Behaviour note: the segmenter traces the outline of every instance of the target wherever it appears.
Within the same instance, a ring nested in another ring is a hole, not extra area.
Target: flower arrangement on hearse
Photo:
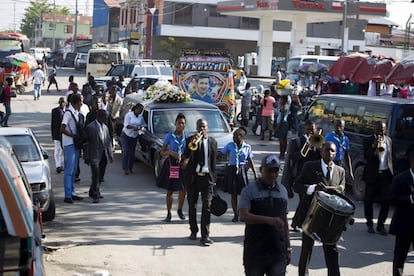
[[[188,102],[192,101],[189,95],[188,95],[180,88],[168,82],[157,82],[149,87],[145,92],[143,99],[146,100],[153,100],[157,102],[173,103]]]

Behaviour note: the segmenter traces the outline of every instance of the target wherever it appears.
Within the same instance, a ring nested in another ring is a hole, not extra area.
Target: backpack
[[[76,121],[74,114],[70,111],[68,110],[71,114],[76,123],[77,134],[73,137],[73,140],[75,148],[80,149],[82,149],[87,139],[87,136],[86,131],[84,125],[84,116],[81,114],[79,114],[79,121]]]
[[[2,86],[0,86],[0,103],[4,103],[5,95],[4,91],[4,87]]]

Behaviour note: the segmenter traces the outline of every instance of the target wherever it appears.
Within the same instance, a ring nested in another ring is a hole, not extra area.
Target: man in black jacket
[[[195,240],[199,229],[197,224],[196,213],[196,208],[199,194],[201,194],[202,203],[201,224],[201,237],[200,244],[204,246],[209,246],[214,242],[209,238],[210,216],[210,210],[213,193],[213,189],[216,182],[216,167],[217,143],[215,139],[208,136],[208,122],[204,119],[197,119],[197,132],[194,136],[187,138],[187,142],[182,168],[186,170],[184,180],[187,191],[187,196],[189,208],[189,221],[191,233],[190,238],[191,240]],[[192,142],[196,141],[199,140],[196,150],[192,149]]]
[[[403,270],[407,255],[411,245],[414,246],[414,150],[409,154],[410,168],[396,176],[393,180],[391,196],[391,200],[395,207],[393,216],[390,227],[390,234],[395,235],[395,243],[393,265],[393,276],[398,276],[403,275]]]

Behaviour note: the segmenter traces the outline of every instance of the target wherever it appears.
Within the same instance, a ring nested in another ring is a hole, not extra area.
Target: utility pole
[[[74,52],[78,51],[77,50],[77,33],[78,17],[78,0],[76,0],[75,9],[75,20],[74,33],[73,42]]]
[[[52,48],[54,51],[56,47],[55,42],[56,38],[55,40],[56,23],[56,5],[55,0],[54,0],[53,7],[53,31]]]
[[[345,0],[344,3],[343,20],[342,25],[343,23],[343,28],[342,47],[342,52],[345,52],[343,53],[348,54],[348,49],[349,33],[349,29],[347,25],[348,7],[348,0]]]

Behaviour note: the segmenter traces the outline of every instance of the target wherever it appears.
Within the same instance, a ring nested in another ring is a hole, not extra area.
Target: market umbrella
[[[22,62],[26,63],[32,68],[37,68],[38,66],[38,64],[36,60],[33,56],[29,54],[24,52],[20,52],[6,57],[7,59],[11,60],[11,63],[15,62],[18,67],[17,63]]]
[[[410,54],[401,60],[394,66],[386,77],[385,80],[388,84],[396,84],[400,85],[413,83],[414,81],[414,52],[411,52]]]
[[[360,66],[359,66],[351,77],[350,80],[355,83],[367,83],[371,80],[378,81],[384,81],[386,77],[391,70],[394,64],[394,60],[392,58],[377,56],[372,56],[367,58],[367,62],[361,62]]]
[[[354,53],[347,56],[343,56],[338,59],[329,70],[328,73],[332,78],[343,80],[347,79],[351,79],[351,78],[360,65],[367,62],[368,55],[359,53]]]
[[[303,64],[296,70],[300,73],[304,74],[308,73],[309,69],[309,67],[313,64],[311,63],[305,63]]]
[[[7,152],[3,148],[0,151],[0,205],[1,211],[7,230],[10,235],[24,238],[25,237],[29,237],[33,231],[33,204],[17,167],[16,164],[10,161],[11,152]]]
[[[328,66],[322,63],[313,63],[309,66],[308,71],[309,73],[318,74],[322,74],[327,72],[328,70]]]

